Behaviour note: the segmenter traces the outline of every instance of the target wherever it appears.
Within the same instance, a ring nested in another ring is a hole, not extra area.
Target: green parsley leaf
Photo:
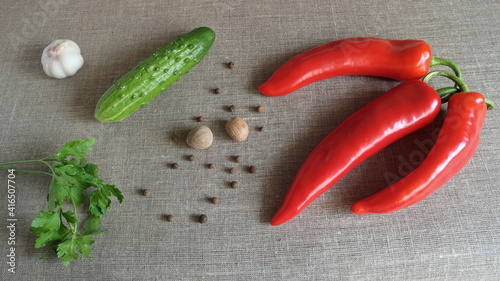
[[[103,189],[104,189],[111,194],[116,197],[120,204],[121,202],[122,204],[124,197],[121,191],[113,185],[103,185]]]
[[[64,265],[68,265],[73,260],[77,260],[80,252],[84,257],[89,257],[92,249],[89,245],[92,245],[94,242],[94,238],[87,236],[83,236],[81,237],[73,237],[61,243],[57,247],[57,255],[62,261]]]
[[[63,205],[65,200],[69,198],[69,187],[64,185],[59,182],[55,176],[54,177],[49,187],[48,196],[47,198],[48,202],[48,206],[49,210],[53,210],[58,206],[59,206]]]
[[[78,222],[79,221],[74,211],[67,211],[62,213],[63,217],[65,218],[68,223],[74,224]]]
[[[92,249],[89,245],[91,245],[94,243],[94,239],[92,237],[88,236],[83,236],[77,239],[76,240],[76,246],[79,252],[85,257],[89,257]]]
[[[84,230],[82,231],[82,235],[96,235],[101,233],[105,231],[103,230],[97,231],[97,229],[99,226],[101,222],[101,221],[100,217],[92,216],[94,215],[89,215],[89,217],[85,220],[84,225]]]
[[[111,200],[107,197],[111,194],[106,190],[102,187],[95,190],[91,193],[89,209],[93,216],[100,217],[103,215],[105,215],[111,203]]]
[[[82,185],[82,188],[86,189],[87,188],[91,186],[92,186],[96,187],[101,185],[104,181],[103,180],[99,178],[97,165],[95,165],[90,163],[84,166],[83,165],[83,169],[77,176],[78,179]]]
[[[35,234],[46,232],[56,231],[60,229],[61,223],[61,218],[59,212],[45,211],[40,211],[40,216],[36,216],[34,220],[32,222],[31,226]]]
[[[57,243],[58,243],[63,240],[69,235],[71,231],[63,225],[62,224],[59,230],[51,232],[47,232],[39,234],[37,235],[39,236],[35,241],[35,248],[39,248],[43,247],[49,243],[57,245]]]
[[[40,216],[35,217],[31,225],[30,231],[35,234],[39,236],[35,241],[35,248],[39,248],[45,246],[47,243],[63,239],[69,233],[69,229],[68,229],[62,224],[60,212],[40,211]]]
[[[63,264],[65,265],[69,265],[72,260],[77,260],[79,256],[78,252],[76,251],[76,247],[75,243],[74,238],[72,238],[60,243],[57,247],[56,252],[57,250],[57,256],[61,259]]]
[[[95,140],[92,138],[88,138],[90,139],[82,140],[78,140],[67,142],[56,155],[61,161],[64,160],[68,159],[68,157],[78,159],[84,159],[87,154],[84,152],[91,150],[93,146]]]
[[[82,172],[83,168],[73,165],[70,164],[66,165],[61,165],[64,164],[59,162],[53,165],[53,170],[55,174],[57,179],[62,185],[71,186],[75,185],[79,185],[80,183],[76,175]]]

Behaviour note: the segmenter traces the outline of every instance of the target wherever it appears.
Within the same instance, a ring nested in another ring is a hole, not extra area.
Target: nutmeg
[[[206,126],[201,125],[194,128],[188,133],[186,141],[189,146],[195,149],[205,149],[209,147],[212,143],[213,141],[213,134],[211,130]]]
[[[248,125],[246,121],[239,117],[233,117],[226,122],[225,128],[228,134],[232,139],[236,141],[241,142],[246,140],[249,134],[249,129]]]

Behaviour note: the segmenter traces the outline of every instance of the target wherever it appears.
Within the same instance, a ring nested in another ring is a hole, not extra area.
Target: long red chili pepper
[[[323,139],[313,150],[302,165],[297,173],[281,206],[271,221],[271,225],[279,225],[291,219],[297,215],[314,200],[361,162],[396,140],[429,124],[437,115],[440,109],[441,102],[438,93],[425,82],[418,80],[411,80],[402,83],[374,100],[353,114]]]
[[[429,68],[434,65],[446,65],[452,68],[456,75],[460,77],[460,70],[453,61],[432,57],[431,48],[424,40],[391,40],[369,37],[360,37],[339,40],[328,43],[299,54],[292,58],[276,70],[268,80],[257,88],[260,92],[268,96],[282,96],[290,93],[314,82],[328,78],[344,75],[363,75],[384,77],[402,81],[422,78],[429,72]]]
[[[435,144],[424,161],[412,172],[407,176],[394,184],[381,190],[373,195],[355,202],[351,207],[352,212],[357,214],[380,213],[388,213],[402,209],[421,201],[436,190],[450,179],[464,167],[474,154],[479,144],[480,134],[485,118],[487,107],[483,94],[472,92],[462,92],[452,95],[448,102],[448,112]]]

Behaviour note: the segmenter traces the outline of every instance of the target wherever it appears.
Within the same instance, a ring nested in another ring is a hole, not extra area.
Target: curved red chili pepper
[[[398,139],[427,125],[436,117],[440,109],[441,102],[438,93],[425,82],[418,80],[406,81],[380,96],[350,116],[319,143],[309,155],[298,171],[281,206],[271,221],[271,225],[279,225],[291,219],[297,215],[314,200],[360,163],[367,158]]]
[[[369,37],[361,37],[338,40],[331,42],[304,52],[292,58],[276,70],[268,80],[257,88],[260,92],[268,96],[280,96],[285,95],[314,82],[328,78],[345,75],[363,75],[384,77],[403,81],[421,78],[428,73],[431,63],[432,55],[430,46],[425,41],[419,40],[391,40]],[[456,73],[459,69],[454,69]]]
[[[350,209],[356,214],[379,213],[388,213],[402,209],[421,201],[449,180],[464,167],[474,154],[479,144],[480,134],[484,121],[487,108],[484,97],[479,93],[470,92],[466,93],[462,92],[453,95],[448,102],[448,112],[435,144],[424,161],[416,169],[403,179],[371,196],[355,202]]]

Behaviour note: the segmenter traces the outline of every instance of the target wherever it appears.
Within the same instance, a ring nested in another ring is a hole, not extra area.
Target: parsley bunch
[[[35,248],[48,247],[47,252],[42,258],[46,256],[50,250],[54,250],[64,265],[69,265],[72,260],[76,260],[81,255],[88,258],[92,249],[90,245],[94,243],[92,236],[104,232],[97,229],[101,221],[101,217],[105,215],[111,203],[111,196],[116,197],[120,203],[124,200],[120,190],[113,185],[105,184],[103,180],[99,178],[97,165],[90,163],[85,159],[87,151],[91,150],[94,143],[94,138],[84,140],[77,140],[68,142],[54,155],[40,159],[0,163],[0,170],[9,170],[5,166],[37,162],[45,164],[51,172],[24,170],[15,169],[18,172],[48,175],[52,177],[48,192],[48,210],[42,210],[39,215],[32,222],[30,231],[39,237],[35,241]],[[77,206],[87,203],[89,212],[84,220],[78,217]],[[90,187],[94,188],[87,200],[85,194]]]

